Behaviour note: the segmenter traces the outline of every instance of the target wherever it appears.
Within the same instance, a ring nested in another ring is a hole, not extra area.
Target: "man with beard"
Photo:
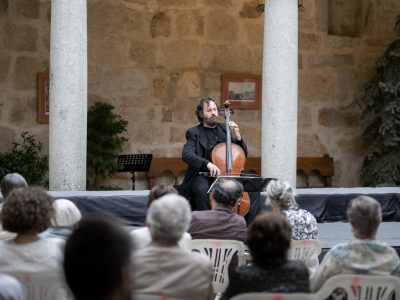
[[[221,171],[211,160],[211,152],[215,145],[226,142],[226,132],[225,123],[218,123],[218,117],[219,111],[215,99],[208,97],[200,99],[197,105],[195,113],[200,124],[187,130],[186,133],[186,142],[182,151],[182,160],[189,165],[186,172],[185,177],[179,189],[180,194],[190,200],[193,210],[207,210],[211,209],[210,201],[207,192],[215,177],[221,175]],[[262,208],[260,193],[250,193],[250,207],[249,212],[245,217],[248,224]],[[230,121],[229,126],[233,142],[242,148],[246,156],[248,155],[247,147],[240,133],[238,125],[234,122]]]

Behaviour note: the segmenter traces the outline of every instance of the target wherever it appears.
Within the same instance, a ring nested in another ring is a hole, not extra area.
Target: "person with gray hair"
[[[400,277],[400,260],[395,250],[386,244],[376,240],[376,236],[379,225],[382,219],[381,214],[381,210],[379,202],[369,196],[361,195],[351,200],[348,204],[346,213],[349,222],[351,226],[353,235],[355,239],[349,242],[336,245],[329,250],[323,259],[312,284],[312,290],[317,291],[328,278],[340,274],[358,274],[381,275],[392,275]]]
[[[295,200],[292,189],[288,182],[279,179],[270,181],[266,188],[267,196],[267,202],[269,201],[274,210],[281,212],[288,220],[292,228],[292,239],[297,240],[318,239],[318,233],[316,218],[309,212],[303,209],[300,209]]]
[[[152,242],[146,247],[133,252],[132,259],[133,261],[132,272],[133,293],[143,295],[161,295],[173,298],[197,300],[204,299],[213,299],[213,293],[211,281],[212,275],[211,263],[208,257],[198,253],[187,252],[183,250],[178,246],[178,242],[188,227],[191,220],[191,211],[188,202],[185,198],[175,194],[168,194],[153,202],[150,207],[147,216],[146,222],[152,237]]]
[[[10,193],[12,189],[17,188],[26,187],[29,185],[28,184],[24,177],[18,173],[10,173],[6,175],[5,175],[1,183],[1,192],[4,200],[8,195]]]

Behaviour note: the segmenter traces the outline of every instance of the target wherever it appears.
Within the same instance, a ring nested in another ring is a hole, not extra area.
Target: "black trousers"
[[[190,195],[191,193],[190,202],[193,210],[207,210],[211,209],[208,191],[215,178],[208,176],[201,175],[197,175],[192,179],[190,189]],[[265,207],[265,203],[262,203],[261,198],[261,192],[249,192],[250,201],[250,205],[249,212],[244,216],[248,226],[250,224],[257,214],[261,212]]]

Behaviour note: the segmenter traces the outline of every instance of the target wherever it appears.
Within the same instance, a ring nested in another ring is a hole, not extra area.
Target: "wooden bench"
[[[178,178],[184,175],[188,165],[184,163],[180,157],[153,157],[149,171],[147,172],[147,176],[149,188],[152,188],[155,184],[155,180],[160,177],[168,175],[171,175],[175,180],[174,184],[178,184]],[[306,181],[306,187],[309,187],[309,177],[313,172],[317,172],[323,179],[325,187],[331,187],[331,179],[334,174],[334,169],[333,158],[328,155],[325,155],[321,157],[297,157],[297,171],[304,174]],[[261,157],[247,157],[245,164],[245,172],[250,173],[261,174]]]

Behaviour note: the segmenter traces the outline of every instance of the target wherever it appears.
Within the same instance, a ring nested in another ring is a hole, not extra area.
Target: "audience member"
[[[40,237],[39,233],[47,229],[54,214],[53,201],[52,197],[43,190],[39,188],[31,187],[13,189],[4,204],[1,211],[1,218],[4,229],[17,234],[14,239],[5,241],[5,240],[0,241],[0,272],[13,272],[17,271],[30,272],[36,272],[59,271],[62,252],[63,241],[58,239],[48,239]]]
[[[42,237],[55,238],[67,239],[71,233],[73,229],[77,226],[81,218],[81,214],[79,210],[73,202],[67,199],[58,199],[53,202],[53,206],[55,210],[55,214],[51,221],[51,227],[42,233],[41,234]]]
[[[278,179],[269,182],[266,189],[267,195],[267,199],[271,204],[274,210],[281,212],[288,220],[292,228],[292,240],[299,240],[318,239],[318,231],[316,219],[311,213],[303,209],[300,209],[295,200],[292,189],[288,183]],[[310,259],[305,262],[309,270],[310,278],[314,277],[319,264],[318,255],[314,254]]]
[[[6,175],[5,175],[1,183],[1,191],[3,198],[4,199],[5,199],[12,189],[17,188],[27,187],[28,185],[24,177],[18,173],[10,173]]]
[[[0,300],[25,300],[23,289],[19,281],[15,278],[6,274],[1,274],[0,272]]]
[[[151,243],[152,238],[148,227],[146,226],[144,227],[138,228],[131,231],[130,234],[134,241],[135,249],[140,249],[145,247]],[[151,203],[156,200],[165,195],[170,194],[178,194],[178,192],[173,186],[169,185],[160,184],[153,187],[150,191],[148,201],[148,207],[150,207]],[[185,232],[181,238],[178,243],[181,248],[187,251],[190,251],[190,246],[191,236],[189,233]]]
[[[386,244],[375,240],[378,228],[381,221],[381,210],[379,202],[368,196],[358,196],[350,201],[346,211],[348,220],[352,228],[352,232],[355,239],[349,242],[336,245],[329,250],[323,259],[312,284],[312,290],[317,291],[327,279],[335,275],[342,274],[359,274],[382,275],[389,275],[400,276],[400,260],[395,250]]]
[[[233,179],[220,178],[214,185],[212,191],[212,196],[214,200],[214,206],[212,210],[194,211],[192,213],[192,220],[189,231],[193,239],[224,239],[239,240],[245,242],[247,230],[245,219],[241,216],[232,212],[232,210],[240,199],[243,192],[243,187],[241,183]]]
[[[80,225],[70,236],[67,240],[65,247],[63,264],[66,281],[70,289],[76,300],[127,300],[131,299],[130,272],[130,261],[132,248],[131,241],[128,233],[112,218],[104,216],[97,215],[85,218],[81,221]]]
[[[6,175],[2,178],[1,185],[1,191],[3,199],[3,201],[0,205],[0,211],[7,195],[11,192],[12,189],[16,188],[27,187],[28,185],[24,177],[18,173],[10,173]],[[2,240],[11,239],[15,237],[15,234],[8,232],[3,230],[1,223],[0,226],[0,240]]]
[[[147,224],[150,230],[153,241],[150,245],[133,253],[133,267],[132,271],[134,287],[133,288],[135,294],[142,294],[161,295],[174,298],[196,300],[213,299],[213,293],[211,281],[212,275],[211,263],[208,257],[198,253],[187,252],[183,250],[178,246],[178,242],[182,235],[188,228],[191,218],[190,207],[186,199],[178,195],[172,194],[168,194],[153,202],[149,209],[147,217]]]
[[[229,284],[221,299],[228,299],[238,294],[252,292],[280,292],[285,293],[302,292],[306,293],[309,292],[309,277],[308,270],[302,261],[291,261],[287,258],[291,240],[291,227],[287,220],[280,214],[268,212],[264,212],[257,216],[249,227],[247,241],[250,252],[252,256],[253,262],[250,266],[242,266],[236,269],[230,276]]]

